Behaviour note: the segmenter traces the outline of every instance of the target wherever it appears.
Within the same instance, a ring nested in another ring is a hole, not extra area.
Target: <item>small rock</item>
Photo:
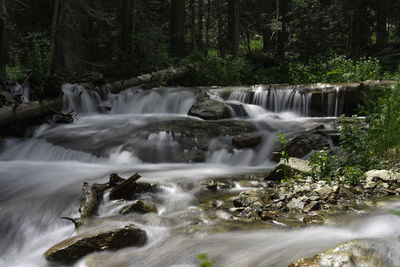
[[[276,212],[270,211],[263,211],[261,214],[261,219],[265,221],[270,220],[274,220],[276,217]]]
[[[325,200],[328,199],[329,196],[334,192],[332,188],[328,185],[324,185],[324,186],[319,188],[314,191],[317,192],[321,198]]]
[[[321,224],[325,221],[324,220],[320,214],[316,212],[310,212],[310,213],[304,216],[303,221],[306,224]]]
[[[119,213],[124,215],[133,212],[137,212],[146,213],[153,212],[157,212],[157,210],[155,206],[144,202],[140,200],[135,200],[133,203],[123,208]]]
[[[268,193],[262,190],[253,190],[249,191],[245,191],[241,192],[238,196],[233,199],[233,203],[235,207],[247,207],[254,206],[259,207],[264,205],[268,203],[269,201],[269,197]]]
[[[212,180],[209,180],[202,183],[202,185],[203,185],[205,189],[212,191],[216,191],[218,189],[218,185],[217,182],[216,182]]]
[[[349,189],[344,186],[340,186],[338,191],[337,198],[346,199],[355,199],[356,197],[356,195]]]
[[[309,213],[310,211],[314,211],[319,209],[320,207],[320,203],[316,201],[312,201],[304,207],[302,211],[304,213]]]

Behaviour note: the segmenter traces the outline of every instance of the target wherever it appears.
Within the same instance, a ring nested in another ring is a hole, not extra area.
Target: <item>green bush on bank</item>
[[[289,64],[289,75],[292,82],[296,84],[307,83],[329,82],[330,83],[353,82],[359,82],[367,80],[377,80],[381,78],[381,66],[379,60],[374,58],[361,58],[357,60],[349,59],[343,57],[337,56],[336,57],[332,57],[326,60],[314,60],[308,64],[296,63]]]

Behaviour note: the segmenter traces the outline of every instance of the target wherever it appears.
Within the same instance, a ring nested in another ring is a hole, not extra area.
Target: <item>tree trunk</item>
[[[240,6],[240,0],[228,0],[228,9],[229,13],[228,20],[228,38],[230,54],[235,58],[238,56],[239,36],[239,28]]]
[[[208,52],[210,40],[210,35],[209,37],[210,31],[210,21],[211,13],[210,15],[211,9],[211,0],[208,0],[207,3],[207,8],[206,25],[205,42],[205,48],[204,50],[207,56]]]
[[[274,11],[274,6],[275,6],[274,2],[276,1],[272,0],[265,0],[264,3],[265,7],[264,8],[266,15],[266,21],[264,22],[263,39],[263,52],[267,52],[271,46],[271,41],[272,33],[270,29],[269,24],[271,23]]]
[[[198,25],[196,41],[197,41],[197,46],[201,51],[203,48],[203,28],[204,22],[203,24],[204,10],[204,0],[199,0],[198,5],[198,22],[197,27]]]
[[[56,51],[55,47],[55,43],[57,24],[59,8],[59,0],[54,0],[54,5],[52,18],[51,27],[50,45],[51,61],[50,74],[54,74],[55,72],[55,56],[56,58],[55,51]]]
[[[386,48],[388,39],[387,30],[387,20],[386,15],[384,11],[381,7],[378,7],[377,13],[376,16],[377,21],[376,28],[376,47],[379,52],[385,48]]]
[[[285,60],[285,48],[287,41],[288,37],[286,25],[287,21],[287,7],[288,3],[287,0],[278,0],[277,3],[277,16],[281,17],[282,28],[278,35],[277,43],[276,56],[278,62],[283,63]]]
[[[7,19],[7,15],[6,0],[1,0],[0,15],[0,80],[5,80],[6,78],[6,66],[8,59],[8,31],[7,26],[8,28]]]
[[[196,28],[195,17],[196,19],[195,12],[195,0],[190,0],[190,43],[192,48],[195,48],[197,44],[196,39]]]
[[[131,43],[131,53],[134,54],[136,50],[136,33],[137,15],[137,0],[131,0],[131,16],[130,14],[131,20],[131,31],[130,29],[131,37],[130,35]]]
[[[178,58],[183,58],[185,55],[185,32],[184,34],[185,26],[185,0],[171,0],[171,8],[170,31],[170,43],[171,47],[170,50],[171,56]]]

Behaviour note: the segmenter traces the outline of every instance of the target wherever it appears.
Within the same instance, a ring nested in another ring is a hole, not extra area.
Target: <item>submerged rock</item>
[[[57,244],[52,247],[44,253],[46,260],[54,262],[73,262],[86,255],[96,251],[111,250],[115,250],[130,246],[141,246],[145,244],[147,240],[146,232],[136,227],[135,225],[131,224],[122,228],[105,231],[84,234],[72,237]]]
[[[124,207],[119,213],[122,214],[127,214],[133,212],[148,213],[153,212],[157,212],[157,209],[154,205],[146,203],[140,200],[136,200],[131,204],[129,205]]]
[[[290,267],[303,267],[320,266],[355,267],[361,266],[366,267],[378,267],[391,266],[387,258],[382,255],[370,242],[359,240],[361,241],[351,241],[341,244],[334,248],[330,250],[316,254],[313,258],[302,258],[295,261],[288,266]]]
[[[197,117],[201,118],[205,120],[214,120],[232,118],[230,107],[224,103],[210,98],[206,92],[201,92],[198,97],[196,101],[189,110],[188,115]]]
[[[251,148],[255,147],[260,144],[261,140],[262,139],[260,135],[254,134],[245,134],[241,135],[235,136],[232,138],[232,145],[239,148]]]
[[[288,163],[287,165],[285,161],[281,160],[277,165],[265,179],[268,180],[275,180],[279,181],[283,179],[284,179],[285,173],[288,175],[292,176],[296,174],[298,174],[305,175],[310,173],[311,169],[308,164],[308,161],[296,158],[290,158]]]

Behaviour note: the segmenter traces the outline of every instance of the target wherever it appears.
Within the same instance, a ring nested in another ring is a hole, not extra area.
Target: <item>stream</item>
[[[121,226],[132,222],[147,232],[148,241],[144,247],[131,247],[111,252],[92,253],[76,262],[74,266],[198,266],[196,255],[204,253],[215,262],[215,266],[284,266],[301,257],[309,257],[349,240],[360,239],[382,240],[392,249],[381,251],[389,257],[395,266],[400,264],[400,218],[387,212],[387,208],[400,209],[400,201],[395,199],[364,212],[331,218],[322,226],[295,227],[278,222],[254,224],[230,221],[224,212],[205,208],[207,200],[213,198],[213,193],[206,192],[200,187],[204,180],[232,179],[234,186],[223,190],[227,196],[237,195],[241,191],[259,187],[264,181],[244,183],[271,170],[276,164],[270,160],[279,133],[290,135],[323,124],[329,129],[334,119],[345,111],[344,94],[338,90],[325,96],[320,113],[310,112],[312,93],[302,94],[292,89],[266,91],[263,87],[204,88],[211,96],[232,106],[233,118],[224,121],[253,126],[254,132],[262,136],[262,142],[254,149],[232,148],[229,136],[208,137],[204,132],[220,125],[186,115],[196,98],[196,88],[157,88],[152,90],[128,89],[117,95],[109,94],[104,96],[94,91],[88,91],[80,85],[64,84],[64,111],[80,112],[73,124],[43,125],[36,128],[32,137],[19,139],[7,139],[0,153],[0,266],[54,266],[44,260],[43,253],[53,245],[71,236],[74,232],[73,224],[59,217],[78,217],[82,182],[105,183],[112,172],[127,177],[137,172],[142,176],[141,181],[160,184],[162,191],[152,194],[144,194],[142,198],[156,205],[158,213],[119,215],[118,211],[127,203],[108,200],[106,193],[100,207],[96,227]],[[184,135],[191,129],[198,131],[194,136]]]

